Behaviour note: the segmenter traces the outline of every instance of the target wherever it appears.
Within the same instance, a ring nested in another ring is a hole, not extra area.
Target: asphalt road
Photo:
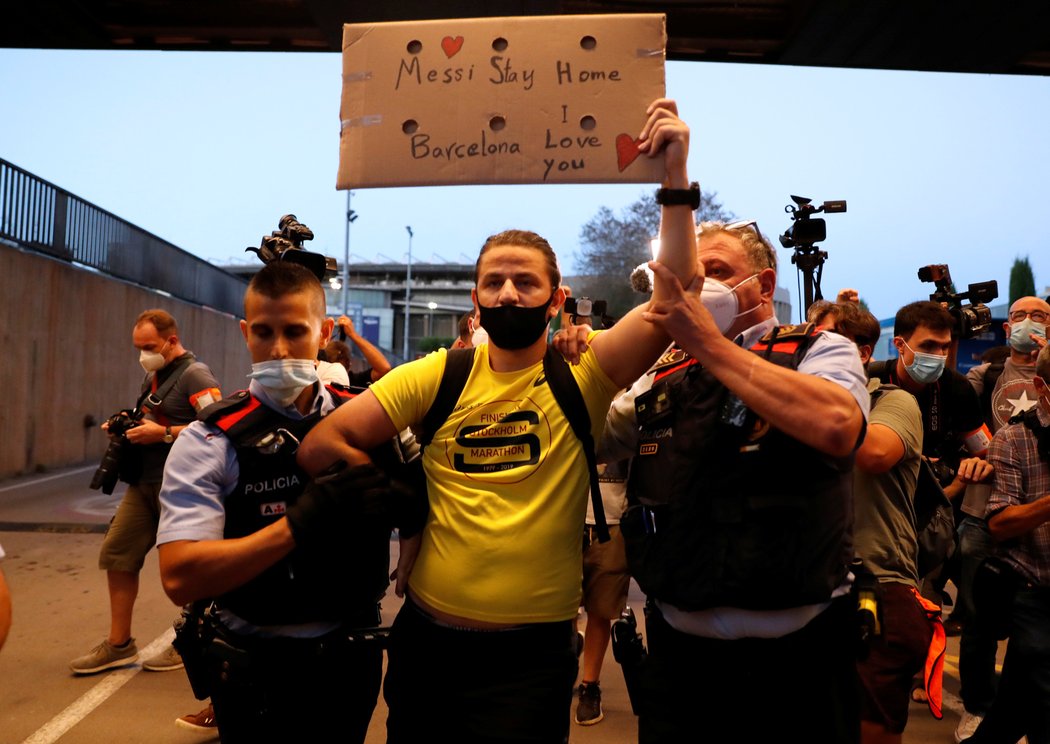
[[[88,488],[93,466],[0,482],[0,543],[8,555],[1,565],[12,591],[14,612],[13,631],[0,655],[0,744],[62,742],[66,744],[120,743],[183,744],[204,741],[208,738],[174,726],[175,718],[203,707],[193,697],[182,671],[162,673],[143,671],[138,664],[93,676],[75,676],[67,669],[69,660],[90,650],[107,634],[108,610],[105,576],[97,567],[97,556],[105,526],[121,496],[121,487],[110,497]],[[629,705],[620,669],[608,653],[602,679],[605,720],[591,727],[572,725],[571,742],[616,744],[636,741],[637,727]],[[151,553],[143,570],[133,629],[142,657],[163,646],[171,636],[171,624],[177,612],[160,587],[155,550]],[[950,638],[945,677],[945,716],[938,722],[920,704],[913,704],[905,744],[951,744],[961,705],[958,700],[957,638]],[[381,698],[368,735],[368,744],[385,742],[385,709]],[[392,594],[383,601],[384,620],[390,622],[401,603]],[[643,597],[633,582],[630,601],[638,610],[640,625]],[[786,721],[785,739],[804,738],[804,732],[793,732]],[[747,721],[740,721],[738,741],[746,741]],[[392,542],[392,560],[396,558],[397,542]]]

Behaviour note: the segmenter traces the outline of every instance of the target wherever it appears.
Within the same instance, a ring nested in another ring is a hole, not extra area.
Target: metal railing
[[[243,298],[247,282],[112,214],[0,158],[0,237],[20,247],[93,268],[103,273],[147,287],[163,291],[183,300],[239,316],[243,311]]]

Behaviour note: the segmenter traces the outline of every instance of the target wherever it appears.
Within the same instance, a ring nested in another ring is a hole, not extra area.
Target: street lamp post
[[[434,335],[433,330],[433,312],[438,306],[436,302],[431,301],[427,304],[429,312],[428,314],[427,331],[427,336],[430,337]]]
[[[350,224],[357,219],[356,213],[350,208],[352,191],[347,190],[347,196],[346,219],[345,234],[344,257],[342,277],[342,294],[341,303],[343,314],[348,316],[348,266],[350,253],[349,248]]]
[[[409,339],[410,317],[411,281],[412,255],[412,244],[413,232],[410,226],[405,226],[409,237],[405,297],[404,329],[403,344],[403,359],[409,362]]]

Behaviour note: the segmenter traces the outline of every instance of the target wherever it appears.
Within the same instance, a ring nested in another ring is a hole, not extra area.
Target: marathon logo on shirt
[[[287,510],[287,504],[283,501],[266,503],[260,505],[260,514],[265,517],[276,517],[283,516]]]
[[[289,476],[283,476],[268,480],[246,483],[245,488],[245,494],[259,494],[279,491],[300,485],[300,481],[297,475],[294,474]]]
[[[494,475],[506,474],[511,477],[505,480],[497,477],[497,482],[516,482],[528,477],[541,465],[550,449],[551,431],[545,413],[529,399],[520,402],[503,401],[481,406],[471,412],[458,428],[454,441],[449,443],[451,458],[454,469],[465,474]]]

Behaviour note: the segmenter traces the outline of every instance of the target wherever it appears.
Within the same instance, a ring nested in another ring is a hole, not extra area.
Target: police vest
[[[215,599],[217,604],[256,626],[281,625],[325,621],[343,622],[353,625],[375,624],[375,606],[388,584],[390,528],[364,522],[347,525],[344,543],[307,549],[298,548],[247,583]],[[276,412],[243,390],[203,411],[200,418],[222,430],[235,448],[239,466],[239,481],[224,501],[225,517],[224,539],[247,536],[280,519],[301,495],[310,478],[296,463],[295,456],[300,441],[320,419],[318,413],[296,421]],[[328,386],[337,405],[352,397],[340,388]]]
[[[758,417],[696,360],[680,352],[664,359],[654,372],[653,390],[638,398],[640,437],[628,484],[628,511],[621,523],[631,573],[648,596],[690,611],[719,606],[766,610],[787,608],[826,601],[845,578],[852,555],[852,457],[832,458],[780,432]],[[794,370],[817,336],[815,327],[782,326],[763,337],[751,350],[772,363]]]

